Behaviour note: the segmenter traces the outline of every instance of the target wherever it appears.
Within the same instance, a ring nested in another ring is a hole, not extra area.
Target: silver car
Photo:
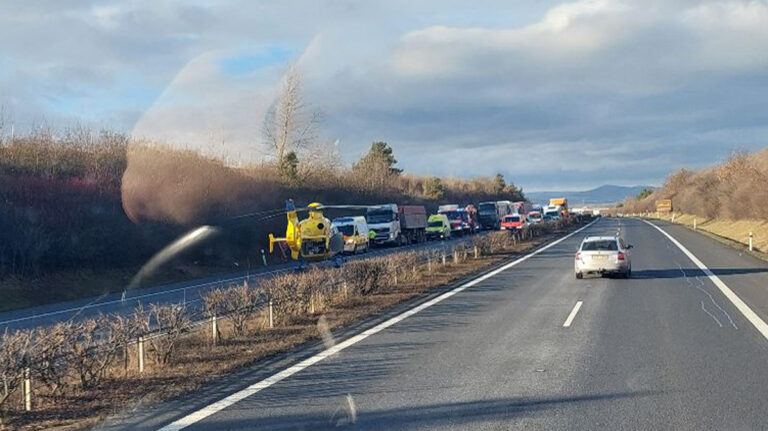
[[[595,236],[587,237],[583,240],[579,249],[575,256],[574,267],[576,278],[581,279],[586,274],[616,274],[629,279],[631,275],[631,257],[629,251],[633,245],[626,245],[621,237],[617,235],[615,236]]]

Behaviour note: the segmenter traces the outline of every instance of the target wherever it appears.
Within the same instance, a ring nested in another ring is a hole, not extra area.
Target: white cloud
[[[457,1],[416,2],[404,1],[365,2],[330,0],[318,2],[240,2],[212,7],[203,2],[76,3],[20,7],[17,15],[0,9],[0,40],[7,47],[0,60],[14,71],[0,75],[0,96],[13,101],[12,108],[18,115],[36,112],[58,113],[47,101],[68,95],[104,112],[90,115],[132,119],[123,125],[139,134],[234,157],[253,156],[262,116],[273,97],[285,64],[269,64],[255,72],[234,76],[221,72],[221,59],[273,45],[291,47],[285,62],[298,62],[305,75],[307,95],[315,107],[324,110],[328,139],[340,138],[340,149],[348,161],[360,155],[372,140],[387,139],[394,147],[405,170],[423,173],[472,175],[508,172],[520,183],[539,185],[568,181],[580,184],[658,182],[667,171],[680,164],[699,166],[716,161],[736,145],[753,149],[768,142],[766,129],[768,45],[768,2],[732,0],[586,0],[571,2],[479,1],[468,4]],[[135,80],[135,88],[158,88],[156,100],[139,116],[135,107],[99,103]],[[541,174],[549,167],[558,175]],[[26,44],[8,43],[26,37]]]

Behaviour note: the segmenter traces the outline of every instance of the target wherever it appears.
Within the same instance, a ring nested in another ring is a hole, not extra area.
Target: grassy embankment
[[[663,186],[644,199],[631,198],[625,201],[621,210],[625,213],[637,213],[672,221],[672,214],[656,214],[655,209],[655,201],[662,199],[671,199],[675,210],[674,222],[693,228],[694,220],[696,220],[697,229],[740,246],[748,243],[750,231],[754,234],[754,246],[759,250],[768,251],[768,199],[768,149],[755,153],[735,153],[719,165],[698,171],[682,169],[668,176]]]

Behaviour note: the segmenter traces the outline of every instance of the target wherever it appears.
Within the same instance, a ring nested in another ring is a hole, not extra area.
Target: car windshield
[[[658,429],[768,429],[768,111],[768,0],[418,0],[0,0],[0,430],[86,429],[133,430],[255,430]]]
[[[495,214],[496,212],[496,205],[494,204],[480,204],[478,208],[478,212],[481,214]]]
[[[393,221],[394,217],[393,212],[389,211],[377,211],[375,212],[370,212],[366,215],[366,219],[367,223],[371,224],[386,223]]]
[[[355,231],[354,225],[335,225],[340,232],[345,236],[350,236],[354,235]]]
[[[583,243],[581,250],[584,251],[614,251],[618,250],[618,245],[616,240],[591,240]]]

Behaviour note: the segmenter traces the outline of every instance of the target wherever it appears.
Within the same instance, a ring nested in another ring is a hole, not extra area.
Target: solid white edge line
[[[159,429],[159,431],[178,431],[194,424],[252,395],[277,383],[282,380],[343,350],[391,326],[462,291],[517,265],[575,235],[595,223],[598,219],[561,238],[518,259],[468,282],[419,305],[371,328],[290,367],[256,383],[181,418]]]
[[[656,225],[646,220],[642,220],[662,233],[686,255],[698,268],[702,270],[713,283],[722,293],[753,326],[759,331],[762,336],[768,340],[768,324],[764,321],[745,303],[716,275],[707,267],[693,254],[678,241],[668,233]]]
[[[577,314],[581,307],[583,303],[583,301],[577,301],[571,312],[567,318],[563,325],[563,327],[570,327],[570,326]]]

